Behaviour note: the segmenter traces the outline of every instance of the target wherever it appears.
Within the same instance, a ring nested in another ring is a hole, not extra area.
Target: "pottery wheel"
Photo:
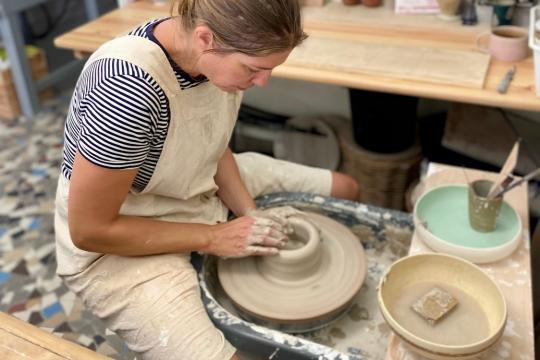
[[[304,216],[294,216],[289,219],[293,228],[287,247],[281,250],[279,255],[270,257],[250,257],[238,259],[219,259],[218,264],[218,277],[225,292],[242,315],[249,320],[282,330],[306,331],[323,326],[345,312],[360,289],[366,274],[366,261],[361,243],[347,227],[322,215],[308,213]]]

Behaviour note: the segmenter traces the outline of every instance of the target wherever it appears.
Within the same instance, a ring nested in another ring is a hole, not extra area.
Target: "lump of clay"
[[[458,305],[458,300],[446,291],[438,287],[434,287],[427,293],[412,304],[412,309],[428,322],[429,324],[434,325]]]

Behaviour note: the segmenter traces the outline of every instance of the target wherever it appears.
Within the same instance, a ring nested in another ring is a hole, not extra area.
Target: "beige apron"
[[[226,148],[233,129],[241,99],[240,93],[226,93],[208,82],[187,90],[181,90],[175,75],[166,56],[158,45],[144,38],[127,35],[108,42],[92,55],[85,67],[99,59],[110,58],[125,60],[140,67],[152,76],[164,91],[169,101],[171,118],[167,137],[159,160],[150,181],[141,193],[130,191],[119,213],[126,215],[152,217],[167,221],[188,222],[211,224],[226,220],[227,210],[216,195],[217,187],[213,178],[217,169],[217,164]],[[58,274],[68,275],[80,272],[102,254],[90,253],[76,248],[72,243],[67,225],[67,201],[69,190],[69,181],[60,176],[56,200],[58,222],[57,238]]]

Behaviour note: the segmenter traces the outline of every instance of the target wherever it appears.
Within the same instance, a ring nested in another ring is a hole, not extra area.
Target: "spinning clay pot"
[[[343,225],[323,216],[315,214],[308,214],[304,216],[294,216],[288,219],[294,230],[286,247],[280,251],[280,255],[265,257],[250,257],[239,259],[219,259],[218,264],[218,276],[223,289],[241,315],[247,320],[284,331],[299,332],[312,330],[324,326],[347,310],[353,299],[360,289],[366,273],[366,263],[362,246],[358,239]]]

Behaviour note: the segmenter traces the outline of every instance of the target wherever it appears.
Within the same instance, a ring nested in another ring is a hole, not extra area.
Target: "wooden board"
[[[400,79],[468,87],[482,89],[489,64],[490,57],[484,53],[449,49],[438,49],[423,47],[411,47],[387,44],[365,43],[350,40],[315,37],[310,37],[300,46],[294,49],[288,60],[287,64],[312,68],[351,73],[360,73],[377,74]]]
[[[0,359],[5,360],[26,360],[30,359],[51,360],[69,359],[78,360],[105,360],[110,358],[94,352],[88,349],[76,344],[58,337],[34,326],[4,313],[0,312]]]

